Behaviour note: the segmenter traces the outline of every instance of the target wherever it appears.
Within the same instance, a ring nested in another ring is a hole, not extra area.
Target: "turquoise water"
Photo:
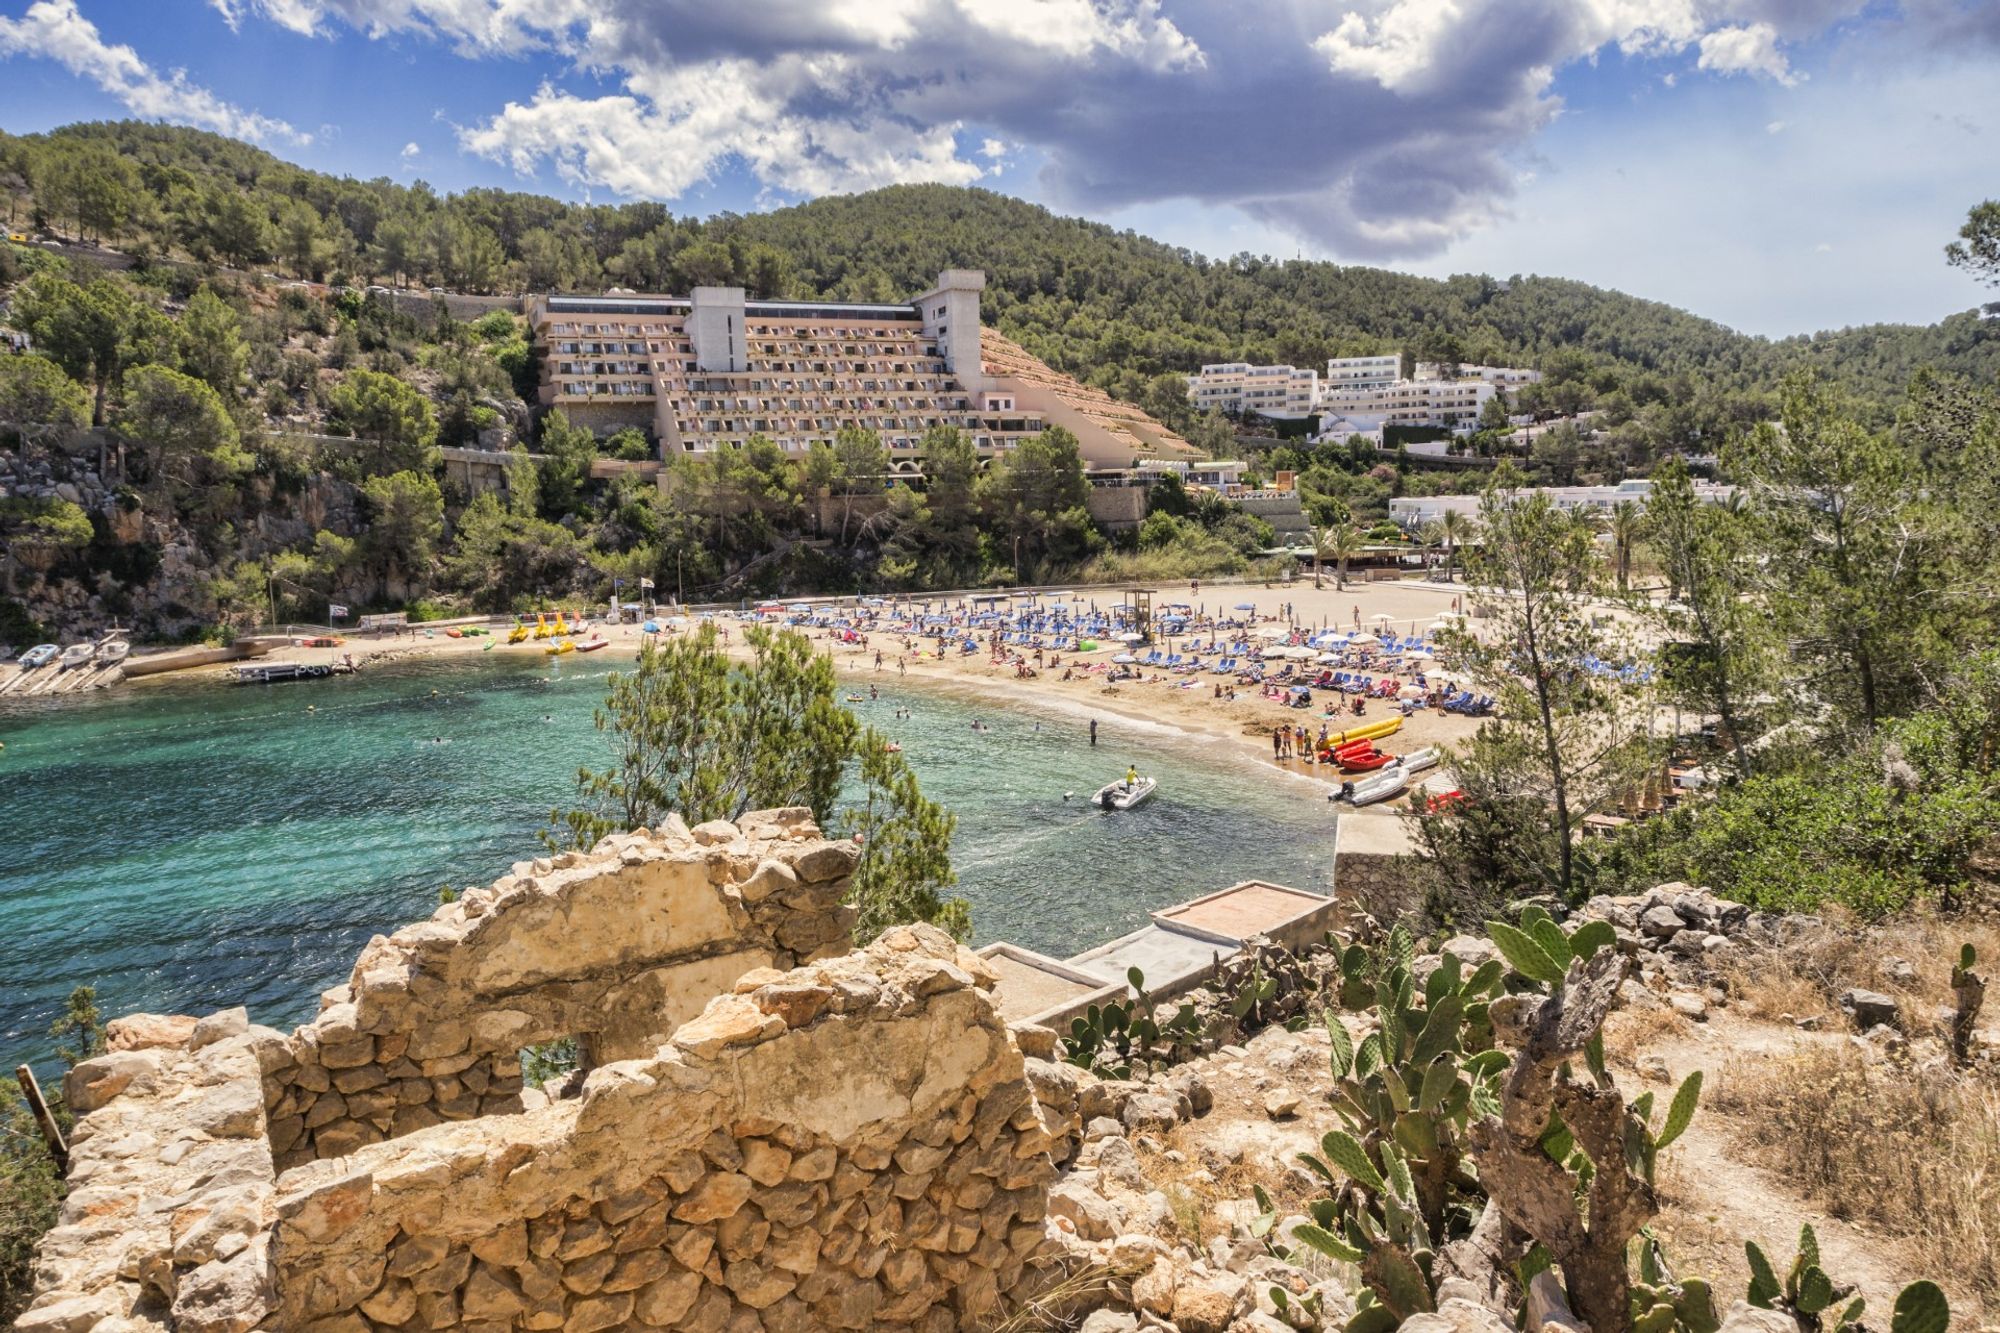
[[[539,850],[535,835],[552,807],[571,802],[576,767],[601,763],[608,745],[590,722],[612,664],[496,656],[383,665],[358,676],[259,688],[190,681],[131,686],[74,700],[0,704],[0,1063],[45,1056],[47,1027],[73,985],[95,983],[103,1011],[200,1012],[247,1003],[255,1020],[285,1027],[311,1016],[320,990],[343,982],[362,943],[433,910],[439,886],[482,884]],[[980,943],[1000,937],[1063,957],[1139,925],[1148,910],[1253,876],[1322,889],[1330,876],[1333,818],[1321,788],[1260,766],[1241,748],[1105,715],[1092,753],[1081,715],[988,706],[938,689],[888,689],[855,711],[901,741],[927,792],[959,815],[954,854]],[[1082,800],[1133,762],[1161,779],[1161,794],[1140,810],[1107,817]]]

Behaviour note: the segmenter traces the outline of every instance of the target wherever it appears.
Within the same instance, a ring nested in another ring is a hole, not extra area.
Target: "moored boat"
[[[576,646],[573,641],[565,637],[558,639],[544,650],[547,655],[556,656],[576,651]]]
[[[61,652],[59,660],[59,669],[68,670],[83,666],[95,656],[95,645],[85,642],[72,645]]]
[[[610,641],[602,639],[574,645],[576,651],[580,653],[590,653],[608,647]]]
[[[99,661],[106,664],[116,664],[121,662],[130,654],[130,643],[123,639],[112,639],[99,646],[97,654]]]

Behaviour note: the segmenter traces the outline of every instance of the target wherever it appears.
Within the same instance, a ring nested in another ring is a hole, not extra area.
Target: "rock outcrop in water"
[[[350,983],[326,994],[319,1018],[291,1035],[249,1025],[241,1010],[187,1022],[120,1021],[120,1049],[77,1066],[65,1088],[79,1119],[64,1217],[39,1251],[37,1296],[22,1330],[482,1328],[950,1328],[990,1311],[1031,1276],[1056,1163],[1020,1050],[986,994],[994,977],[977,958],[931,927],[897,928],[863,951],[847,952],[853,844],[824,841],[803,810],[610,838],[589,853],[533,863],[363,950]],[[555,1101],[520,1087],[520,1049],[560,1036],[576,1036],[591,1068]]]

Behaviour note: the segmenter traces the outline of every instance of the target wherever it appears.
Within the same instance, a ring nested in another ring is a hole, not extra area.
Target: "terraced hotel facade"
[[[708,455],[761,434],[789,453],[802,454],[849,426],[876,432],[898,471],[917,472],[923,434],[939,423],[964,430],[989,458],[1057,423],[1075,431],[1091,464],[1122,467],[1143,456],[1189,456],[1191,447],[1150,417],[1059,375],[980,324],[981,272],[948,269],[931,290],[903,305],[748,299],[742,288],[699,287],[686,297],[610,293],[602,296],[549,295],[529,299],[528,316],[543,357],[540,403],[600,432],[636,425],[652,433],[663,457]]]

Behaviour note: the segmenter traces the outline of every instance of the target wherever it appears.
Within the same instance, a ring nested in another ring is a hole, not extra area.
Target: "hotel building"
[[[878,433],[897,471],[917,471],[922,436],[934,424],[961,428],[987,457],[1060,423],[1078,434],[1087,461],[1124,464],[1143,454],[1193,452],[1186,443],[1133,408],[1130,413],[1152,429],[1136,429],[1089,401],[1091,394],[980,326],[984,274],[950,269],[926,292],[905,305],[747,299],[742,288],[699,287],[686,297],[615,294],[530,297],[526,312],[543,357],[540,402],[601,433],[633,425],[651,431],[663,455],[707,455],[761,435],[797,455],[852,425]],[[1005,362],[1009,350],[1020,363],[988,370],[989,346]]]

